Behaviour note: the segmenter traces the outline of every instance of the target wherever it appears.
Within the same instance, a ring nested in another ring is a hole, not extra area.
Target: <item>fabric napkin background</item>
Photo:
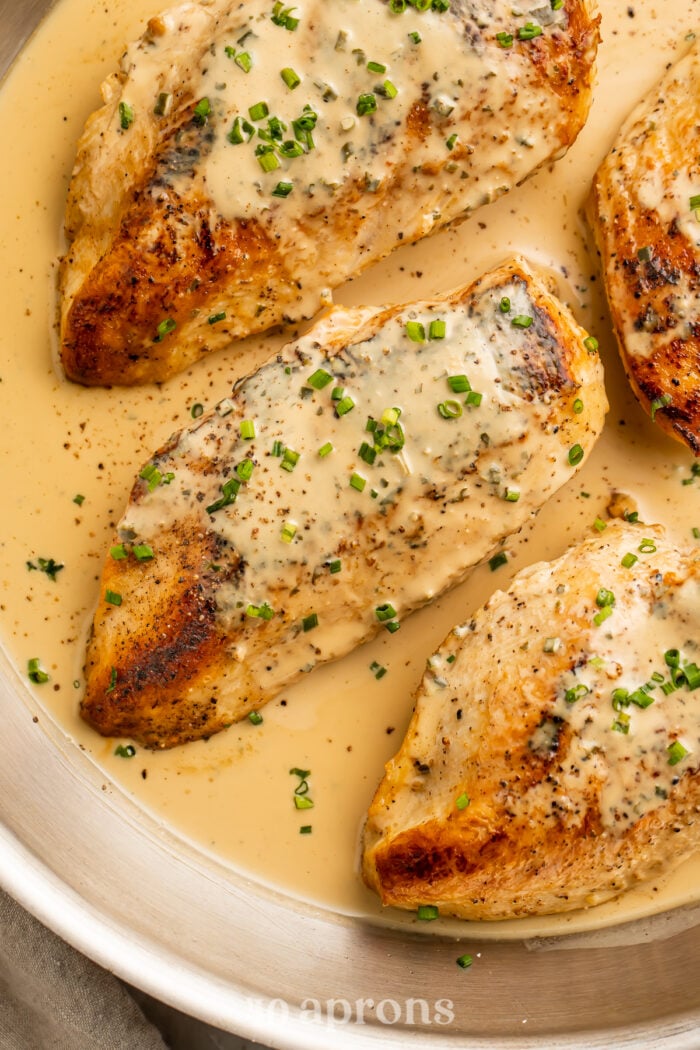
[[[0,889],[0,1050],[253,1050],[258,1046],[195,1020],[129,987],[73,949],[26,912]]]

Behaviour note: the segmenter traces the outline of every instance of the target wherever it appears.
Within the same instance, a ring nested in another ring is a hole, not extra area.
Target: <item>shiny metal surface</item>
[[[601,934],[532,943],[459,940],[452,935],[389,929],[323,911],[276,894],[230,872],[151,821],[130,800],[104,782],[102,773],[37,706],[4,654],[0,652],[0,700],[4,743],[0,774],[0,883],[29,910],[82,952],[150,994],[216,1026],[288,1050],[381,1048],[402,1045],[431,1048],[621,1048],[695,1050],[700,1044],[700,913],[677,912]],[[50,4],[37,0],[19,6],[0,0],[0,73],[10,62]],[[468,951],[475,962],[462,971],[455,959]]]

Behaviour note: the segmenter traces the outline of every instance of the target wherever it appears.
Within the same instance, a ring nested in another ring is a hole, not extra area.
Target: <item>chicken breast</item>
[[[614,327],[626,372],[639,401],[662,429],[700,456],[700,45],[696,44],[668,72],[625,122],[613,147],[595,176],[589,214],[602,260],[602,269]]]
[[[213,0],[207,3],[184,3],[151,20],[143,38],[126,50],[121,69],[103,84],[104,106],[90,118],[80,141],[66,208],[67,250],[60,269],[62,362],[68,377],[85,384],[129,384],[163,380],[205,355],[247,335],[316,313],[331,289],[403,243],[415,241],[495,198],[572,144],[588,113],[599,24],[592,0],[568,0],[519,14],[504,0],[433,0],[431,5],[379,0],[306,0],[296,9],[271,0]]]
[[[540,563],[518,574],[507,592],[498,592],[469,621],[455,628],[428,664],[407,734],[398,754],[390,762],[370,808],[364,836],[363,874],[385,904],[413,909],[424,904],[466,919],[501,919],[588,907],[673,867],[700,846],[700,712],[693,692],[700,684],[700,550],[676,550],[660,528],[617,523],[550,563]]]
[[[140,473],[106,561],[87,659],[83,715],[100,733],[131,737],[148,747],[167,747],[212,734],[251,713],[320,663],[337,658],[381,630],[397,631],[404,616],[456,583],[506,536],[518,529],[574,472],[596,441],[607,409],[599,357],[585,347],[586,334],[523,262],[512,261],[465,288],[431,301],[383,309],[335,310],[256,373],[237,383],[231,396],[191,428],[175,435]]]

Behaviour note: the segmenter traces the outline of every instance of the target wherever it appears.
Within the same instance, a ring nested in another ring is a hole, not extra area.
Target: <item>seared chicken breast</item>
[[[613,323],[626,372],[639,401],[662,429],[700,456],[700,51],[697,43],[671,69],[630,115],[595,177],[589,212],[601,257],[603,273]]]
[[[573,0],[518,14],[506,0],[434,0],[428,10],[384,0],[306,0],[297,8],[266,0],[184,3],[150,20],[143,38],[126,50],[120,70],[103,84],[104,106],[92,115],[79,142],[66,211],[67,249],[60,268],[62,362],[68,377],[85,384],[129,384],[163,380],[205,355],[249,334],[317,313],[329,290],[403,243],[413,242],[491,200],[567,149],[579,132],[589,108],[598,26],[593,0]]]
[[[458,582],[506,536],[514,532],[574,473],[599,436],[607,407],[599,358],[586,347],[586,334],[523,262],[512,261],[467,287],[430,301],[383,309],[335,310],[258,371],[239,382],[217,409],[174,437],[140,472],[105,564],[85,670],[84,717],[103,734],[132,737],[149,748],[166,747],[213,734],[254,711],[320,663],[337,658],[381,630],[397,631],[406,615]]]
[[[465,919],[499,919],[564,911],[599,903],[676,865],[700,845],[700,716],[694,691],[700,686],[700,551],[675,549],[661,528],[617,523],[550,563],[540,563],[518,574],[507,592],[498,592],[470,620],[455,628],[428,663],[405,740],[387,768],[369,811],[364,837],[363,874],[385,904],[410,909],[427,904]]]

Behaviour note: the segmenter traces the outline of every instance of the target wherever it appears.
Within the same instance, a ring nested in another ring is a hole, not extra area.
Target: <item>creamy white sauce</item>
[[[355,876],[358,829],[387,759],[396,751],[427,656],[514,571],[542,557],[553,557],[590,532],[595,516],[603,517],[612,488],[634,495],[643,521],[663,520],[680,542],[692,541],[691,528],[700,526],[700,484],[690,480],[691,455],[656,429],[633,400],[619,365],[593,258],[579,213],[593,173],[631,107],[685,48],[684,34],[696,27],[697,4],[670,0],[662,6],[636,4],[632,18],[624,5],[604,0],[599,77],[590,121],[568,157],[459,227],[395,255],[337,293],[338,302],[366,304],[422,298],[472,279],[515,249],[546,265],[582,323],[599,336],[612,406],[605,433],[579,476],[548,504],[535,525],[506,544],[510,562],[495,573],[483,566],[466,584],[406,620],[395,637],[383,636],[335,665],[321,668],[265,710],[264,726],[234,728],[212,740],[165,753],[138,752],[130,761],[115,756],[113,744],[95,736],[76,716],[85,634],[96,601],[99,571],[137,470],[174,429],[189,424],[194,403],[212,406],[224,396],[233,379],[281,345],[279,336],[247,343],[247,358],[218,354],[161,388],[126,391],[85,390],[65,383],[51,367],[48,302],[68,177],[84,120],[99,102],[97,84],[113,69],[124,44],[143,30],[144,5],[133,0],[94,6],[84,0],[61,0],[0,91],[0,116],[16,162],[3,171],[5,207],[0,215],[0,299],[3,315],[0,397],[3,405],[3,472],[6,488],[0,555],[2,637],[24,676],[28,659],[39,656],[52,680],[33,689],[43,720],[53,720],[103,768],[107,793],[128,792],[172,829],[238,870],[340,911],[377,915],[379,906]],[[696,859],[665,880],[586,913],[468,929],[469,936],[509,936],[587,928],[634,917],[697,898],[699,864]],[[311,769],[312,813],[300,819],[291,799],[296,781],[287,770],[296,765]],[[52,556],[66,565],[54,582],[25,561]],[[312,834],[299,835],[300,824],[313,824]],[[378,680],[371,664],[387,669]]]

